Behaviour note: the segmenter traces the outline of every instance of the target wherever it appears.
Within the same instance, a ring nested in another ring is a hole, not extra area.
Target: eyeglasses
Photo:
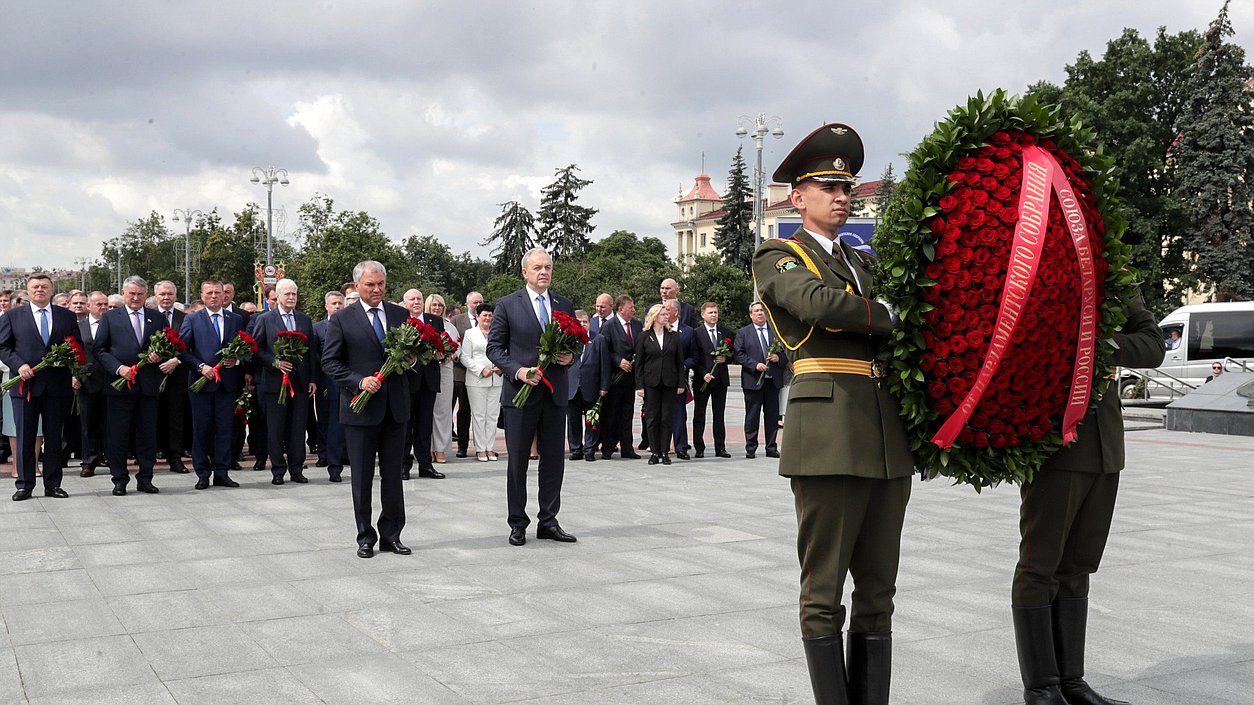
[[[1222,370],[1222,366],[1220,365],[1215,365],[1211,368],[1215,371],[1220,371]]]

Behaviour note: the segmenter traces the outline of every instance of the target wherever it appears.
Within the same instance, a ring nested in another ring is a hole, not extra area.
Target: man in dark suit
[[[692,328],[696,327],[700,321],[692,304],[677,300],[681,288],[675,279],[667,278],[660,283],[659,290],[661,299],[658,303],[664,303],[670,300],[675,300],[679,304],[680,316],[679,321]]]
[[[313,363],[313,373],[316,386],[315,397],[315,413],[318,420],[319,432],[330,482],[341,482],[344,452],[344,432],[339,417],[340,387],[327,376],[321,365],[322,353],[330,318],[344,306],[344,295],[338,291],[329,291],[324,296],[324,307],[327,317],[313,325],[314,335],[310,345],[310,357]]]
[[[754,302],[749,309],[751,323],[738,331],[734,342],[734,355],[741,368],[741,384],[745,399],[746,411],[745,422],[746,458],[755,458],[758,443],[759,424],[764,414],[766,457],[779,458],[779,453],[776,442],[779,418],[779,393],[784,380],[785,369],[778,354],[768,352],[774,338],[766,319],[765,311],[760,302]]]
[[[435,401],[440,391],[440,363],[443,359],[443,353],[438,353],[430,362],[416,369],[410,383],[411,405],[411,422],[407,432],[407,445],[411,447],[414,461],[419,466],[419,478],[443,479],[446,475],[435,470],[432,460],[431,442],[433,430]],[[424,313],[424,297],[422,291],[411,289],[405,292],[402,301],[410,316],[419,319],[439,332],[444,332],[444,322],[440,316]],[[401,479],[410,480],[411,462],[407,459]]]
[[[713,401],[712,420],[714,449],[717,457],[730,458],[730,453],[726,450],[725,411],[727,391],[730,383],[728,367],[731,359],[713,356],[714,349],[725,340],[732,340],[735,334],[729,329],[719,324],[719,308],[715,302],[705,302],[701,309],[702,324],[694,332],[694,346],[696,350],[693,379],[694,408],[692,425],[693,443],[696,458],[704,457],[704,439],[706,408]]]
[[[610,388],[603,403],[601,439],[603,458],[608,460],[617,447],[622,459],[640,459],[639,455],[634,451],[632,425],[635,400],[635,387],[632,366],[636,342],[643,331],[641,323],[634,319],[634,301],[629,295],[619,295],[615,301],[616,314],[602,326],[601,335],[607,337],[607,351],[610,357],[612,378]]]
[[[308,348],[300,360],[294,362],[276,359],[275,348],[280,332],[294,331],[305,336],[307,343],[313,338],[313,324],[309,316],[297,310],[298,287],[293,280],[285,278],[275,284],[276,306],[253,319],[253,329],[258,348],[253,368],[257,391],[267,418],[269,456],[271,461],[272,484],[283,485],[285,472],[296,483],[308,483],[303,471],[307,450],[305,442],[307,422],[308,400],[314,392],[312,357]],[[282,391],[284,375],[288,376],[291,393]],[[280,403],[281,392],[289,395]]]
[[[215,280],[207,280],[201,283],[201,298],[205,307],[184,319],[179,335],[188,346],[181,358],[188,369],[189,382],[203,376],[209,382],[199,391],[189,392],[193,426],[192,461],[197,477],[196,489],[203,490],[209,486],[211,473],[214,486],[239,487],[228,475],[235,458],[232,444],[236,401],[243,384],[241,367],[236,359],[221,359],[218,352],[236,337],[243,324],[241,317],[228,311],[222,306],[223,284]]]
[[[456,428],[457,445],[456,458],[466,458],[471,433],[470,428],[471,412],[469,398],[465,382],[466,369],[458,358],[453,364],[454,396],[456,407]],[[459,341],[468,330],[478,324],[474,320],[474,312],[485,302],[481,292],[473,291],[467,294],[463,312],[452,317],[451,321],[458,333]]]
[[[111,384],[105,387],[107,423],[105,448],[114,486],[113,495],[124,496],[130,479],[127,465],[129,449],[133,440],[136,461],[139,469],[136,477],[137,487],[141,492],[155,494],[159,490],[151,483],[156,458],[158,398],[160,382],[164,375],[158,367],[162,360],[156,353],[149,353],[146,364],[134,376],[134,383],[115,390]],[[147,282],[141,277],[131,276],[124,281],[122,293],[125,304],[104,314],[93,345],[96,356],[106,371],[105,381],[110,383],[120,377],[129,377],[151,337],[165,327],[156,310],[143,308],[148,289]]]
[[[595,300],[595,311],[590,320],[589,332],[591,337],[595,337],[600,335],[602,325],[613,317],[614,313],[614,299],[609,293],[600,293]]]
[[[487,339],[486,352],[488,357],[503,373],[502,401],[508,458],[507,472],[508,522],[511,529],[509,539],[510,545],[523,546],[530,519],[526,512],[527,495],[526,482],[531,442],[536,439],[538,455],[538,526],[536,538],[575,543],[576,538],[562,529],[557,520],[564,469],[563,436],[569,395],[567,368],[574,356],[565,352],[544,370],[537,367],[541,333],[555,310],[574,315],[573,303],[549,290],[553,268],[551,256],[544,249],[532,248],[522,258],[522,273],[527,286],[499,300]],[[512,400],[524,384],[534,387],[523,409],[515,407]],[[542,376],[552,386],[540,384]]]
[[[689,373],[695,366],[696,351],[693,328],[680,320],[681,302],[673,298],[662,301],[667,314],[671,330],[679,335],[681,355],[684,365],[682,382],[684,386],[688,386]],[[686,405],[691,397],[691,389],[684,394],[676,396],[675,407],[672,417],[672,430],[673,446],[676,452],[676,457],[682,460],[690,459],[689,452],[690,446],[688,441]]]
[[[582,460],[595,461],[599,434],[598,428],[584,426],[584,413],[607,393],[610,378],[609,361],[604,352],[604,338],[592,337],[589,343],[574,360],[568,371],[569,387],[569,397],[567,431],[567,438],[571,461]],[[585,328],[589,328],[589,316],[584,310],[576,310],[575,315]]]
[[[255,392],[251,363],[240,363],[240,370],[245,384],[254,391],[252,413],[249,422],[246,426],[241,417],[233,416],[233,423],[230,470],[242,470],[237,459],[243,454],[246,436],[250,452],[257,458],[252,469],[256,471],[265,470],[267,457],[266,439],[267,433],[264,411]],[[231,281],[225,281],[221,283],[223,288],[222,303],[223,311],[239,316],[241,320],[240,330],[250,331],[253,313],[234,305],[235,287]]]
[[[377,540],[381,550],[403,555],[413,552],[399,541],[405,522],[402,476],[405,448],[405,432],[410,420],[410,372],[393,374],[381,381],[375,377],[387,360],[383,342],[387,329],[405,325],[410,313],[404,308],[384,301],[386,289],[386,269],[380,262],[367,260],[357,264],[352,272],[360,302],[346,307],[330,318],[323,343],[322,365],[329,378],[341,388],[339,408],[351,467],[354,510],[357,529],[358,558],[372,558]],[[372,521],[372,495],[376,453],[379,463],[381,512],[376,529]],[[369,391],[372,395],[362,412],[358,414],[350,409],[352,396],[361,391]]]
[[[95,468],[103,464],[104,428],[106,424],[105,380],[110,374],[100,365],[93,348],[96,335],[104,313],[108,310],[108,298],[103,292],[95,291],[89,295],[87,317],[79,321],[79,331],[88,359],[87,376],[78,389],[81,432],[81,452],[80,477],[91,477],[95,475]]]
[[[67,337],[80,339],[76,316],[69,309],[51,304],[53,285],[50,277],[42,272],[28,276],[27,288],[31,304],[12,309],[0,319],[0,357],[15,376],[24,380],[10,391],[17,439],[16,466],[18,473],[13,501],[24,501],[32,496],[36,478],[36,440],[41,419],[44,439],[43,460],[44,497],[65,498],[69,495],[61,488],[62,472],[62,428],[72,406],[73,387],[69,369],[62,367],[47,368],[35,374],[33,369],[45,356],[52,346],[64,342]]]
[[[190,410],[187,391],[188,377],[185,369],[179,370],[180,359],[176,357],[161,363],[158,368],[167,376],[166,389],[159,395],[158,410],[158,449],[163,453],[171,472],[185,474],[189,472],[182,461],[185,449],[186,419]],[[177,295],[177,288],[173,282],[164,279],[154,286],[156,309],[164,325],[176,331],[181,329],[185,313],[176,309],[174,305]]]

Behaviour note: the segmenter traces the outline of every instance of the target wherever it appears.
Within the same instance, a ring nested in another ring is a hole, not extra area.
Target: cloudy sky
[[[1160,25],[1172,32],[1204,27],[1218,12],[1221,0],[985,1],[842,3],[803,0],[786,3],[672,2],[667,0],[439,3],[418,0],[206,3],[1,0],[0,41],[0,266],[72,266],[76,258],[98,256],[102,242],[149,213],[190,207],[230,214],[265,198],[264,188],[248,183],[253,166],[287,168],[292,185],[275,189],[274,206],[291,212],[317,192],[334,198],[337,208],[369,211],[395,239],[432,233],[454,248],[488,255],[477,243],[490,233],[501,202],[517,199],[535,211],[540,191],[559,167],[575,162],[594,184],[583,191],[582,202],[599,209],[594,238],[622,228],[672,241],[673,199],[700,171],[702,155],[720,193],[735,149],[738,117],[760,113],[781,118],[786,137],[767,141],[764,163],[769,173],[797,140],[826,121],[845,121],[860,130],[868,149],[862,177],[874,180],[891,160],[899,173],[907,153],[948,109],[979,89],[1019,90],[1041,78],[1060,83],[1079,50],[1099,53],[1126,26],[1150,37]],[[1238,45],[1254,49],[1254,2],[1236,2],[1230,11]]]

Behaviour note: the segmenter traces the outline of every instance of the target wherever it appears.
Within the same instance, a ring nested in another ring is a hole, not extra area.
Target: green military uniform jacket
[[[1113,382],[1101,400],[1091,407],[1077,428],[1077,439],[1048,459],[1042,466],[1041,471],[1055,469],[1094,473],[1117,473],[1125,467],[1124,429],[1117,382]],[[1115,353],[1118,365],[1136,368],[1151,368],[1160,366],[1166,353],[1163,336],[1152,315],[1138,301],[1128,306],[1127,314],[1128,318],[1121,331],[1113,335],[1118,347]]]
[[[887,335],[894,325],[886,308],[874,300],[873,258],[837,240],[838,246],[856,272],[856,276],[835,251],[830,256],[804,228],[791,241],[776,239],[765,241],[754,254],[752,271],[771,326],[785,347],[794,372],[788,402],[786,438],[778,470],[784,476],[842,475],[886,479],[910,476],[914,468],[897,402],[871,374],[869,366],[880,346],[876,337]],[[849,371],[808,371],[818,368]]]

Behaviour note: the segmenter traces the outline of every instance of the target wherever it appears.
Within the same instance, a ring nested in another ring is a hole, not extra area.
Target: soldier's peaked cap
[[[807,180],[826,182],[843,182],[852,183],[863,165],[864,153],[862,140],[853,128],[841,123],[832,123],[820,127],[800,142],[783,161],[773,174],[774,181],[795,185]]]

